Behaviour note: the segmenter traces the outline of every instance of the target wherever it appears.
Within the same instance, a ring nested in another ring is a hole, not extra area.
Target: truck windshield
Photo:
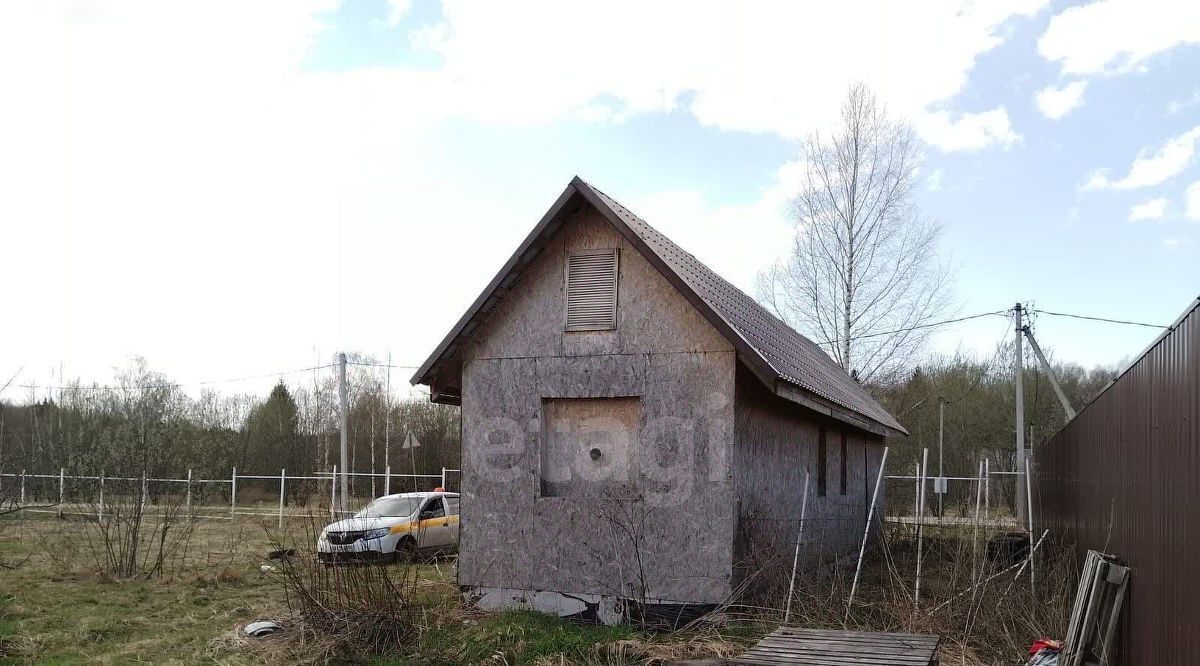
[[[355,517],[361,518],[368,517],[402,517],[410,515],[415,512],[421,502],[420,498],[406,497],[390,497],[377,499],[357,513]]]

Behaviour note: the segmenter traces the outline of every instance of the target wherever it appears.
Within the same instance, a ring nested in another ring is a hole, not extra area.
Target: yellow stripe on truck
[[[455,526],[459,524],[459,515],[454,515],[446,517],[427,519],[415,523],[417,529],[423,529],[437,527],[441,527],[444,525],[450,525]],[[400,534],[409,532],[414,529],[414,522],[407,522],[393,526],[390,530],[390,534]]]

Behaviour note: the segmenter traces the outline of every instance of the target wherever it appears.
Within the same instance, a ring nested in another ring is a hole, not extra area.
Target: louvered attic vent
[[[616,327],[616,318],[618,266],[618,251],[614,249],[584,251],[570,255],[567,268],[567,300],[566,331],[578,331],[610,330]]]

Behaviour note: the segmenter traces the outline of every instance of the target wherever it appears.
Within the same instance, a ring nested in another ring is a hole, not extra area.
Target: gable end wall
[[[465,587],[586,595],[597,595],[692,603],[719,603],[730,593],[735,502],[729,458],[733,437],[733,404],[736,356],[732,346],[604,219],[591,209],[567,221],[464,351],[462,408],[463,462],[459,582]],[[639,396],[641,419],[635,456],[640,499],[540,496],[543,399],[624,397]],[[570,251],[616,247],[620,250],[617,328],[602,332],[564,332],[564,267]]]

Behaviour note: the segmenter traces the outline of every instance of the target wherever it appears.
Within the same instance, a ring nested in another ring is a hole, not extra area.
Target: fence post
[[[390,465],[385,467],[385,482],[384,495],[390,495]]]
[[[280,483],[279,511],[278,520],[278,527],[282,530],[283,522],[283,516],[285,496],[286,468],[281,468]]]
[[[441,472],[441,483],[440,487],[444,489],[446,488],[446,469],[443,465]]]
[[[862,543],[861,543],[853,581],[848,601],[844,623],[848,621],[856,592],[867,542],[874,517],[880,488],[886,474],[886,464],[889,448],[885,445],[882,456],[878,474],[875,483],[865,525]]]
[[[331,493],[330,497],[331,501],[330,508],[330,515],[331,521],[336,521],[336,512],[335,508],[336,504],[337,474],[337,467],[335,464],[332,468],[331,483]]]
[[[192,476],[193,472],[190,467],[187,472],[186,490],[185,499],[185,509],[189,516],[191,516],[192,484]]]
[[[990,458],[984,458],[984,519],[986,524],[990,519]]]
[[[146,503],[147,493],[147,474],[145,470],[143,470],[141,489],[141,493],[140,512],[144,513]]]
[[[928,448],[923,448],[922,453],[920,480],[920,487],[919,510],[917,528],[917,543],[916,572],[914,592],[914,609],[919,607],[921,584],[921,575],[923,556],[923,537],[924,527],[923,523],[925,504],[926,483],[928,478]]]
[[[20,504],[23,506],[26,502],[26,472],[23,468],[21,472],[20,495]]]
[[[60,467],[59,484],[58,504],[62,505],[64,501],[65,479],[65,472],[64,468]]]
[[[99,483],[99,492],[98,515],[98,521],[103,521],[104,497],[105,473],[103,469],[100,474]]]
[[[237,483],[237,478],[236,467],[233,466],[231,480],[231,511],[230,515],[232,520],[235,514]]]

